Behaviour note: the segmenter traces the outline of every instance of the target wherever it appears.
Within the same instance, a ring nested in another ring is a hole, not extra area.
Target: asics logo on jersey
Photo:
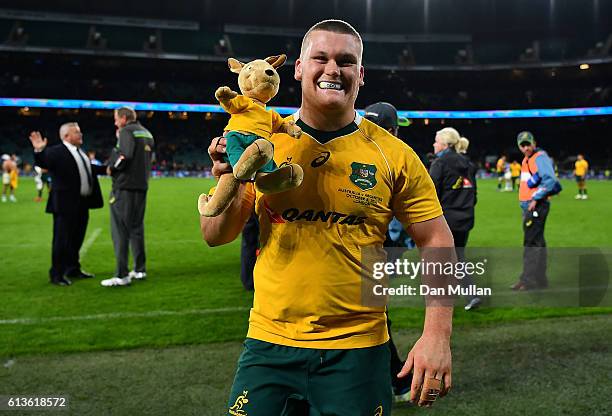
[[[326,223],[337,223],[343,225],[354,225],[363,224],[367,218],[366,216],[360,216],[332,211],[320,211],[309,209],[302,211],[296,208],[287,208],[281,215],[283,219],[289,222],[300,221],[320,221]]]
[[[311,162],[311,167],[316,168],[321,166],[327,162],[330,157],[331,153],[328,151],[323,151],[325,152],[321,152],[321,154]]]

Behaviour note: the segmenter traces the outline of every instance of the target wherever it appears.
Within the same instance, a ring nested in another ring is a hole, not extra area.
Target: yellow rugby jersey
[[[242,95],[238,95],[226,103],[220,102],[221,106],[231,115],[231,117],[224,131],[237,131],[254,134],[261,137],[267,138],[271,135],[273,131],[278,129],[283,121],[282,117],[276,112],[272,110],[266,110],[266,107],[255,103],[251,98]]]
[[[13,189],[16,189],[18,186],[18,172],[17,168],[14,168],[10,173],[10,184]]]
[[[297,113],[291,117],[304,130],[301,138],[296,140],[284,134],[271,136],[275,147],[275,161],[280,167],[285,162],[297,163],[304,169],[304,180],[300,187],[283,193],[265,196],[256,192],[256,210],[260,223],[260,251],[254,271],[255,295],[250,315],[248,337],[281,345],[310,348],[333,349],[363,348],[382,344],[388,340],[385,308],[363,306],[361,300],[361,247],[373,245],[382,247],[389,222],[395,215],[405,226],[442,216],[442,212],[433,183],[426,169],[412,149],[380,127],[356,114],[355,121],[342,130],[332,133],[318,132],[302,124]]]
[[[577,160],[575,163],[575,175],[578,176],[584,176],[587,174],[588,168],[589,166],[587,161],[583,159],[584,160]]]
[[[500,158],[500,160],[499,158],[496,165],[496,169],[497,173],[503,173],[505,169],[505,164],[504,160]]]
[[[517,163],[513,163],[510,165],[511,173],[512,177],[519,177],[521,173],[521,164]]]

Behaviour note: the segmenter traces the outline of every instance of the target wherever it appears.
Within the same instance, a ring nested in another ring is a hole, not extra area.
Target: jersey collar
[[[300,119],[300,108],[293,114],[293,118],[296,124],[306,133],[315,139],[318,143],[324,144],[332,140],[352,133],[358,130],[358,126],[362,123],[363,118],[356,110],[354,120],[346,126],[338,130],[329,132],[325,131],[321,131],[313,128]]]

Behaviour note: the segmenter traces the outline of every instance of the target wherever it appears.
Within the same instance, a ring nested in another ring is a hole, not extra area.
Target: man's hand
[[[529,203],[528,207],[528,211],[534,211],[537,205],[537,201],[535,200],[531,200]]]
[[[442,335],[430,334],[424,333],[415,344],[409,354],[404,366],[398,376],[400,378],[407,376],[412,369],[413,373],[410,400],[414,402],[416,400],[419,406],[426,407],[432,406],[438,395],[441,397],[447,394],[451,388],[452,379],[451,377],[452,369],[450,345],[450,339]]]
[[[29,139],[35,151],[38,152],[42,151],[47,145],[48,141],[47,138],[43,138],[40,132],[36,131],[32,131],[29,136]]]
[[[213,163],[212,170],[212,175],[218,179],[221,175],[233,172],[231,165],[224,160],[224,156],[226,152],[226,137],[215,137],[212,141],[208,149],[208,153]]]

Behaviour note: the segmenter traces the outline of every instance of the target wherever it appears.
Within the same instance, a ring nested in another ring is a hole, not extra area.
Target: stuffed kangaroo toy
[[[205,194],[200,195],[198,202],[198,209],[201,215],[211,217],[219,215],[229,206],[236,194],[240,181],[254,180],[257,190],[265,194],[279,193],[299,186],[303,179],[303,169],[298,164],[285,164],[279,169],[273,161],[274,147],[269,138],[275,133],[285,133],[295,138],[301,136],[301,129],[291,121],[284,121],[280,115],[272,110],[266,110],[266,105],[278,92],[280,80],[277,70],[286,60],[285,54],[256,60],[245,64],[233,58],[228,59],[230,71],[238,74],[238,83],[242,96],[226,86],[216,89],[215,96],[220,104],[231,116],[229,122],[224,130],[224,136],[227,141],[226,154],[233,171],[233,175],[227,174],[222,175],[212,196]]]

